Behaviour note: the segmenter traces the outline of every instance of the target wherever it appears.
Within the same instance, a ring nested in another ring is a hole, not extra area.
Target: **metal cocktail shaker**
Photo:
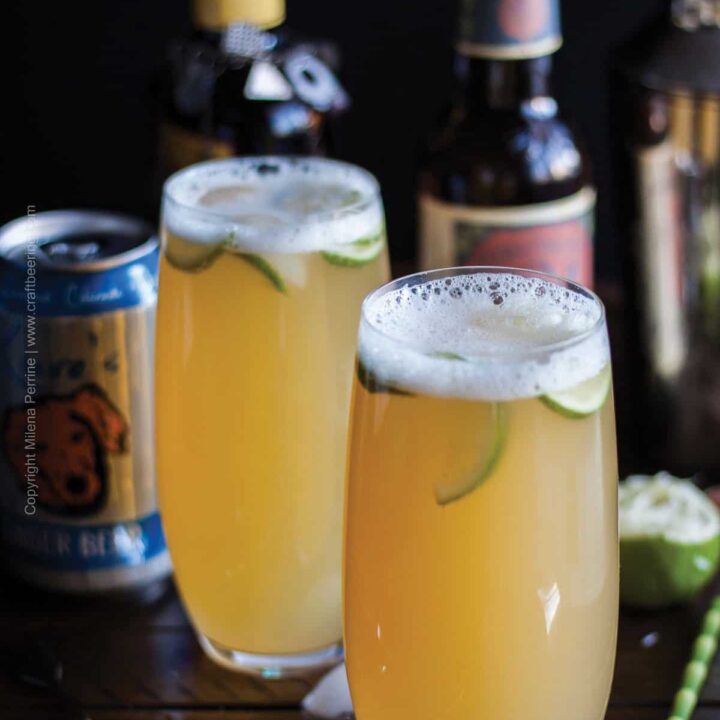
[[[630,171],[631,184],[619,183],[619,193],[627,231],[628,337],[631,402],[627,405],[634,410],[637,455],[634,464],[649,470],[663,468],[678,473],[720,478],[720,0],[680,0],[672,5],[672,22],[630,44],[622,53],[623,101],[619,108],[623,121],[625,168]]]

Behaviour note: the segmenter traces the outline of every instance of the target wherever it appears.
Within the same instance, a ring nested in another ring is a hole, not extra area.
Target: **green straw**
[[[720,633],[720,594],[713,599],[710,609],[705,614],[701,631],[693,645],[691,657],[685,668],[681,686],[675,696],[669,720],[690,720],[698,701],[698,697],[707,677],[709,666],[716,652]]]

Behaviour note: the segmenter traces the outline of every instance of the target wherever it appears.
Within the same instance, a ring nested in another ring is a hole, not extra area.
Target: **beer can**
[[[153,351],[157,280],[158,244],[151,227],[140,220],[106,212],[73,210],[31,213],[0,228],[0,538],[5,563],[34,584],[61,591],[84,593],[133,590],[166,577],[171,568],[157,506],[154,457],[153,401]]]

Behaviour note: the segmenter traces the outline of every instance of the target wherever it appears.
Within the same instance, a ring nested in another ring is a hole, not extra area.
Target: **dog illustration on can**
[[[33,405],[35,432],[28,436],[28,407],[11,407],[7,409],[3,423],[2,442],[4,454],[20,482],[27,484],[25,466],[27,452],[35,453],[37,467],[38,501],[40,507],[51,513],[76,517],[90,515],[102,508],[106,500],[109,480],[107,454],[126,452],[128,437],[128,423],[99,386],[89,382],[68,395],[49,395],[42,397]]]

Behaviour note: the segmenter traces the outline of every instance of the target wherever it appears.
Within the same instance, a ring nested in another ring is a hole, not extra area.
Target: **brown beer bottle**
[[[465,264],[501,265],[542,270],[592,285],[593,272],[593,227],[595,198],[587,157],[574,132],[562,118],[551,89],[552,54],[561,46],[558,0],[462,0],[456,53],[457,99],[443,128],[432,143],[420,178],[420,262],[422,269]]]
[[[283,25],[285,14],[284,0],[193,0],[195,33],[171,43],[163,101],[164,109],[160,132],[160,171],[161,179],[178,169],[201,160],[243,154],[324,154],[328,151],[330,118],[342,112],[349,104],[348,97],[338,82],[331,67],[337,56],[330,43],[306,41],[295,36]]]

